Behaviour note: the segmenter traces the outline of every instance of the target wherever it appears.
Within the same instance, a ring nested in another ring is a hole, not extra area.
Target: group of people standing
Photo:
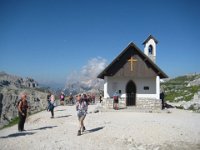
[[[89,102],[88,98],[87,98],[86,94],[78,94],[76,97],[76,107],[77,115],[79,123],[79,127],[77,135],[80,136],[86,129],[84,124],[84,120],[86,116],[88,108]],[[25,121],[27,116],[27,111],[30,106],[28,106],[27,98],[27,94],[26,93],[22,93],[21,96],[20,100],[18,102],[17,106],[19,115],[18,130],[20,132],[25,131],[24,128]],[[50,91],[47,95],[47,111],[50,111],[51,113],[51,118],[54,118],[54,107],[56,106],[55,103],[55,97]]]

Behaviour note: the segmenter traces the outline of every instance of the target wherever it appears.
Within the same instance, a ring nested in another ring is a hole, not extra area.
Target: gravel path
[[[77,136],[78,124],[76,115],[75,106],[59,106],[55,108],[55,119],[50,119],[50,112],[44,111],[29,117],[25,125],[26,132],[19,133],[17,130],[17,125],[6,129],[0,130],[0,149],[5,150],[70,150],[129,150],[175,150],[179,149],[184,150],[200,150],[200,114],[182,110],[174,109],[170,109],[171,114],[164,110],[160,113],[151,113],[124,111],[117,111],[93,113],[89,113],[85,119],[85,123],[87,131],[80,136]],[[89,105],[89,112],[93,111],[97,105]]]

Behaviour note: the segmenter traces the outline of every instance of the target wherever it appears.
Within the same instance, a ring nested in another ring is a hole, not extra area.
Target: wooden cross
[[[127,61],[131,62],[131,71],[133,71],[133,63],[137,61],[137,59],[134,59],[132,55],[131,58]]]

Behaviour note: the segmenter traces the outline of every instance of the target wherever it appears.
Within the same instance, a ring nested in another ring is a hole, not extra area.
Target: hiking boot
[[[82,135],[81,134],[81,131],[79,129],[77,135],[78,136]]]
[[[86,129],[84,125],[82,131],[83,133]]]

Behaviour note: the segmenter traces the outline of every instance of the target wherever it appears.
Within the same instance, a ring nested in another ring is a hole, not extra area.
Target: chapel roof
[[[128,59],[123,56],[127,54],[128,54],[128,55],[133,53],[137,53],[137,54],[151,69],[159,76],[161,77],[159,78],[168,78],[168,77],[152,60],[146,55],[132,42],[115,58],[98,76],[96,77],[103,79],[104,79],[104,76],[112,76],[121,68],[119,67],[123,65],[124,64],[120,65],[120,61],[123,62],[125,62],[121,59]]]

